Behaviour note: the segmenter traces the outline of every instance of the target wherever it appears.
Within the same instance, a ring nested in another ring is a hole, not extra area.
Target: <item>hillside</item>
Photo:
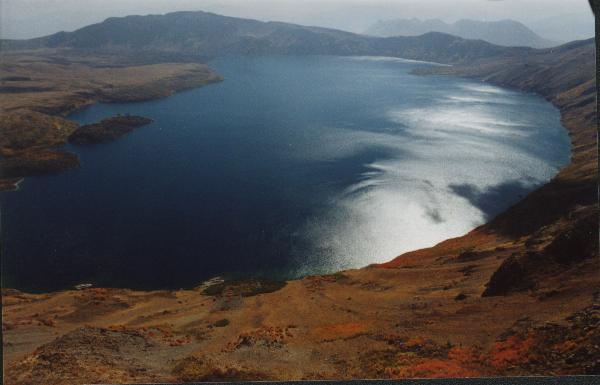
[[[164,15],[134,16],[107,19],[103,22],[85,27],[73,32],[62,32],[42,38],[20,41],[2,41],[2,47],[6,50],[39,49],[53,49],[101,52],[124,53],[128,56],[141,56],[151,60],[204,60],[217,56],[231,54],[303,54],[356,55],[382,55],[452,64],[507,54],[515,54],[528,51],[503,48],[481,41],[473,41],[438,33],[431,33],[417,37],[376,38],[336,30],[275,22],[266,22],[228,17],[202,12],[177,12]]]
[[[460,20],[454,23],[447,23],[438,19],[427,20],[411,19],[395,19],[377,22],[364,32],[368,35],[384,37],[399,36],[418,36],[430,32],[439,32],[453,35],[468,39],[483,40],[493,44],[511,47],[522,47],[545,48],[559,45],[559,43],[543,38],[521,23],[513,20],[488,21]]]

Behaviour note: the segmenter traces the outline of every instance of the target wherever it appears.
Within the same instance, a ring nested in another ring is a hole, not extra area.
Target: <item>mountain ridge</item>
[[[422,20],[414,18],[412,19],[403,19],[381,20],[374,24],[366,30],[364,34],[383,37],[398,36],[417,36],[429,32],[438,32],[445,33],[468,39],[483,40],[493,44],[504,46],[523,46],[535,48],[547,48],[559,45],[561,43],[543,38],[526,26],[518,21],[507,19],[495,21],[482,21],[466,19],[462,19],[452,23],[447,23],[439,19]]]
[[[166,60],[183,57],[192,60],[206,60],[216,56],[230,54],[312,54],[353,55],[371,55],[390,56],[452,64],[485,58],[526,53],[531,52],[532,48],[506,48],[482,41],[471,40],[436,32],[427,33],[420,36],[402,37],[371,37],[328,28],[308,27],[282,22],[267,22],[223,16],[200,11],[192,12],[177,12],[159,15],[115,17],[71,32],[61,32],[44,37],[26,40],[2,40],[0,44],[6,52],[24,50],[49,49],[61,49],[137,53],[160,55]]]

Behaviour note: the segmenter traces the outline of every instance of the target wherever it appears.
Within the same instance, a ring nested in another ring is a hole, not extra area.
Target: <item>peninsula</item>
[[[177,91],[193,88],[220,81],[221,77],[205,65],[196,63],[165,63],[133,65],[120,55],[100,56],[80,53],[64,55],[42,50],[23,53],[3,52],[0,68],[0,103],[2,107],[0,118],[0,191],[14,189],[18,181],[23,177],[59,172],[79,165],[76,155],[56,149],[68,142],[70,137],[81,137],[76,123],[65,117],[75,110],[97,102],[131,102],[166,97]]]

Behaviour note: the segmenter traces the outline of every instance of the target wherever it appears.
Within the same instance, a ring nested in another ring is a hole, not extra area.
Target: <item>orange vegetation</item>
[[[370,323],[361,322],[351,322],[347,323],[343,323],[327,325],[315,328],[314,333],[319,336],[323,337],[323,339],[328,341],[332,340],[349,338],[357,336],[365,332],[369,329]]]
[[[535,343],[535,337],[531,334],[524,339],[513,335],[504,341],[497,342],[492,345],[490,352],[490,362],[491,366],[498,370],[501,370],[512,364],[523,363],[529,361],[532,357],[531,350]]]

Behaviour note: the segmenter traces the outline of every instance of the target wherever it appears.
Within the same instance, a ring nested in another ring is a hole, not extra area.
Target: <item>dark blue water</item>
[[[35,291],[63,289],[84,281],[104,286],[156,289],[190,287],[221,273],[280,278],[333,271],[388,260],[404,251],[424,247],[471,230],[550,178],[569,160],[569,143],[555,108],[537,97],[458,78],[412,76],[409,71],[424,64],[381,58],[297,57],[265,57],[257,58],[222,58],[211,64],[227,80],[165,99],[141,103],[93,105],[70,116],[79,123],[90,123],[122,112],[154,118],[154,123],[110,144],[66,148],[80,155],[82,167],[60,175],[25,179],[19,191],[2,194],[3,276],[5,286]]]

